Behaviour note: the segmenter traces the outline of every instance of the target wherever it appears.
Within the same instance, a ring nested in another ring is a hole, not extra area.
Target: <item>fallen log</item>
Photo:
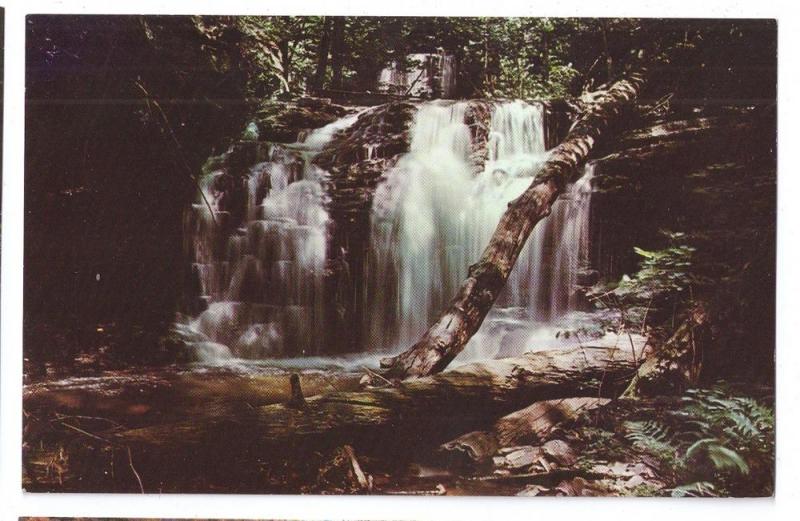
[[[634,72],[611,86],[608,90],[598,92],[596,98],[571,128],[565,140],[553,150],[532,183],[522,195],[509,204],[480,260],[469,268],[468,276],[447,308],[417,343],[399,355],[381,361],[387,377],[399,379],[424,376],[440,372],[461,352],[469,340],[477,331],[502,290],[533,227],[550,213],[551,207],[579,165],[584,162],[605,129],[619,117],[625,107],[635,100],[644,84],[644,72]]]
[[[225,414],[219,418],[152,426],[124,431],[113,436],[114,443],[147,447],[178,447],[187,448],[217,443],[228,444],[231,431],[258,442],[259,449],[269,450],[305,442],[336,446],[366,438],[373,447],[378,437],[385,436],[385,443],[402,444],[398,431],[404,429],[419,437],[434,437],[437,444],[454,435],[451,431],[462,432],[537,401],[579,396],[594,397],[615,397],[627,386],[644,355],[644,343],[632,349],[628,345],[624,348],[586,346],[529,353],[521,357],[471,363],[437,375],[401,382],[392,386],[352,392],[337,392],[306,398],[303,409],[280,403],[259,407],[235,416]]]
[[[490,461],[500,448],[541,443],[557,424],[577,417],[580,413],[606,404],[610,401],[604,398],[590,397],[578,397],[538,402],[499,419],[490,430],[470,432],[442,445],[440,449],[452,463],[463,464],[480,464]]]

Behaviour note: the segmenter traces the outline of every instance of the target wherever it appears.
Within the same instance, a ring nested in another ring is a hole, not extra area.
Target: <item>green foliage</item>
[[[671,492],[672,497],[715,497],[719,495],[716,491],[714,484],[707,481],[699,481],[679,486],[672,489]]]
[[[596,307],[609,313],[605,315],[599,315],[599,326],[607,330],[619,332],[632,332],[643,333],[652,326],[660,327],[671,324],[671,316],[680,301],[690,301],[697,286],[707,283],[707,279],[697,271],[697,250],[689,241],[689,237],[685,233],[662,230],[661,234],[666,240],[665,248],[653,250],[635,247],[634,251],[640,257],[639,270],[631,276],[625,274],[619,282],[598,284],[586,295],[594,302]]]
[[[673,233],[665,231],[661,232],[668,237],[670,243],[666,248],[659,250],[646,250],[638,247],[634,248],[635,253],[641,257],[640,268],[634,277],[624,277],[614,291],[617,296],[640,302],[661,298],[670,294],[680,294],[689,290],[693,284],[697,282],[697,277],[692,271],[693,259],[696,249],[685,242],[686,235],[682,233]]]
[[[687,391],[678,410],[668,412],[664,420],[629,421],[624,423],[624,436],[634,449],[656,458],[674,474],[676,483],[686,483],[671,490],[674,496],[745,495],[767,495],[772,493],[772,469],[774,458],[774,413],[772,408],[753,398],[733,394],[733,390],[725,384],[719,384],[713,388]]]
[[[643,483],[636,486],[631,489],[623,491],[623,495],[627,496],[638,497],[652,497],[660,495],[660,489],[656,486],[652,484],[648,483]]]
[[[613,80],[623,72],[635,49],[649,48],[653,58],[663,64],[677,64],[680,68],[662,80],[672,88],[683,87],[676,79],[687,71],[704,71],[705,62],[738,61],[738,56],[727,51],[728,46],[736,46],[745,54],[761,53],[767,58],[770,54],[769,38],[756,48],[746,45],[755,31],[764,30],[764,24],[673,22],[618,18],[612,19],[471,17],[397,17],[246,16],[228,20],[242,33],[241,50],[250,62],[250,94],[260,98],[311,93],[316,82],[318,87],[360,91],[374,90],[380,70],[394,62],[408,65],[408,55],[414,53],[434,53],[441,49],[456,56],[459,73],[459,97],[543,98],[576,95]],[[708,38],[725,53],[708,52]],[[729,66],[730,82],[742,82],[743,74],[733,75]],[[213,37],[216,26],[212,24],[207,32]],[[752,81],[760,88],[760,78]]]
[[[674,461],[677,456],[677,448],[673,445],[674,435],[668,427],[657,421],[651,420],[644,421],[632,421],[624,423],[625,433],[625,438],[636,448],[642,451],[656,456],[663,461]]]
[[[572,83],[579,75],[569,57],[570,43],[567,35],[580,28],[576,22],[568,19],[530,18],[485,18],[479,20],[477,35],[482,35],[480,39],[471,40],[470,45],[465,47],[461,61],[467,70],[475,70],[481,84],[475,86],[481,95],[492,97],[523,98],[543,98],[563,96],[573,93]]]
[[[579,465],[586,465],[586,471],[590,470],[597,460],[624,460],[629,452],[628,446],[624,443],[620,442],[614,433],[605,429],[593,426],[581,426],[580,433],[580,438],[585,447],[579,458]]]
[[[242,44],[243,53],[249,58],[251,65],[250,91],[252,96],[265,97],[279,94],[300,93],[307,90],[307,82],[313,73],[316,53],[322,27],[323,17],[313,16],[304,17],[292,16],[244,16],[236,19],[236,25],[244,36]]]

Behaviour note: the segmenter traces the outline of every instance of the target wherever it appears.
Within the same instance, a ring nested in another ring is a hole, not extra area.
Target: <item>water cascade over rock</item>
[[[468,126],[470,102],[439,101],[420,104],[411,123],[408,152],[397,157],[375,186],[363,245],[331,250],[332,231],[338,225],[329,213],[330,191],[337,189],[313,160],[322,150],[331,155],[337,132],[346,131],[360,116],[354,114],[314,131],[292,145],[260,143],[259,160],[241,177],[222,169],[209,172],[202,178],[202,195],[187,214],[185,234],[200,302],[195,317],[175,326],[194,347],[195,359],[205,362],[236,358],[259,359],[328,355],[344,327],[361,332],[355,349],[365,352],[396,351],[415,342],[452,297],[467,274],[468,267],[480,257],[508,203],[526,190],[546,156],[543,105],[519,101],[497,102],[478,142]],[[580,271],[588,267],[592,168],[587,166],[585,174],[554,204],[552,214],[534,229],[497,304],[459,359],[515,355],[533,347],[551,347],[561,321],[579,306],[576,289]],[[335,312],[343,285],[359,289],[360,317]],[[364,267],[354,271],[345,268],[346,278],[331,280],[330,262],[346,266],[356,247],[364,250]],[[364,161],[373,161],[381,151],[379,144],[365,144]]]
[[[194,262],[193,269],[207,308],[188,324],[178,324],[179,331],[193,335],[197,358],[205,362],[233,355],[244,358],[264,358],[286,356],[307,356],[319,354],[325,337],[323,277],[326,257],[329,217],[325,207],[326,196],[321,183],[324,173],[310,161],[336,133],[355,122],[358,115],[352,115],[312,132],[300,142],[292,145],[269,144],[265,160],[254,165],[241,180],[241,190],[232,189],[229,185],[238,181],[223,170],[209,172],[202,180],[202,195],[187,217],[187,245]],[[245,198],[244,204],[233,200],[236,193]],[[232,229],[231,222],[242,222],[240,227]],[[233,216],[243,208],[245,216]]]
[[[375,192],[370,251],[366,279],[369,315],[364,319],[369,345],[402,348],[414,343],[448,302],[467,275],[468,266],[479,258],[509,202],[520,195],[530,184],[546,156],[542,106],[518,101],[497,104],[491,119],[487,160],[482,171],[476,177],[469,162],[470,134],[463,117],[468,103],[431,102],[420,107],[412,128],[411,149],[386,176]],[[591,168],[554,204],[552,215],[537,226],[518,260],[506,288],[482,328],[466,348],[464,357],[483,358],[524,352],[527,340],[548,323],[556,321],[576,307],[576,279],[580,268],[587,266],[589,251],[589,219],[592,173]]]

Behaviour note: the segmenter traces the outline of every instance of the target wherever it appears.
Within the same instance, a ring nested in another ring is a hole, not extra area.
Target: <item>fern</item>
[[[685,480],[690,483],[673,489],[673,496],[689,496],[718,495],[731,488],[767,492],[771,490],[771,463],[774,459],[774,412],[771,408],[750,397],[734,396],[727,385],[721,383],[711,389],[699,389],[687,391],[678,410],[667,413],[665,421],[631,421],[623,423],[624,437],[635,450],[647,453],[659,459],[665,467],[672,469],[678,482]],[[748,480],[758,481],[756,485],[749,485]]]
[[[671,489],[671,493],[672,497],[718,497],[714,484],[707,481],[700,481],[680,486]]]
[[[749,467],[742,457],[734,451],[720,444],[720,440],[713,438],[706,438],[696,442],[689,447],[686,452],[685,457],[687,461],[700,459],[705,456],[710,459],[716,469],[722,471],[737,469],[741,474],[745,475],[749,473]]]
[[[650,420],[652,421],[630,421],[623,424],[626,432],[625,437],[637,450],[654,455],[661,460],[673,464],[676,457],[676,448],[674,444],[674,436],[667,427],[659,422]]]

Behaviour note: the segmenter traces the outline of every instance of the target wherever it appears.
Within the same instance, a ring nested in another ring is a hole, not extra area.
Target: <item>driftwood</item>
[[[643,357],[643,345],[636,349],[587,346],[529,353],[521,357],[468,364],[437,375],[397,383],[393,386],[352,392],[337,392],[306,398],[303,409],[282,403],[263,406],[237,416],[226,415],[218,418],[154,426],[125,431],[116,435],[114,442],[145,447],[189,447],[212,443],[227,444],[228,440],[214,432],[235,432],[254,440],[265,450],[308,441],[336,446],[345,443],[357,443],[359,437],[368,438],[374,446],[378,437],[385,435],[386,443],[402,443],[398,438],[398,430],[406,429],[415,432],[418,437],[452,436],[451,430],[464,426],[463,432],[489,419],[504,415],[537,401],[579,396],[594,397],[615,397],[626,387]],[[445,439],[433,440],[439,444]]]
[[[480,260],[470,267],[468,276],[447,308],[415,345],[397,356],[383,360],[381,364],[389,377],[398,378],[425,376],[442,371],[461,351],[480,326],[502,290],[533,227],[550,213],[552,205],[580,164],[584,162],[605,129],[618,119],[624,108],[636,99],[644,84],[644,73],[636,72],[615,83],[608,90],[599,92],[595,100],[571,128],[565,140],[554,149],[534,180],[522,195],[509,204]]]
[[[487,431],[474,431],[463,435],[441,446],[441,450],[459,463],[478,464],[487,462],[497,453],[500,448],[541,443],[557,424],[575,417],[582,412],[602,406],[609,402],[607,398],[587,397],[580,397],[538,402],[501,418]]]

